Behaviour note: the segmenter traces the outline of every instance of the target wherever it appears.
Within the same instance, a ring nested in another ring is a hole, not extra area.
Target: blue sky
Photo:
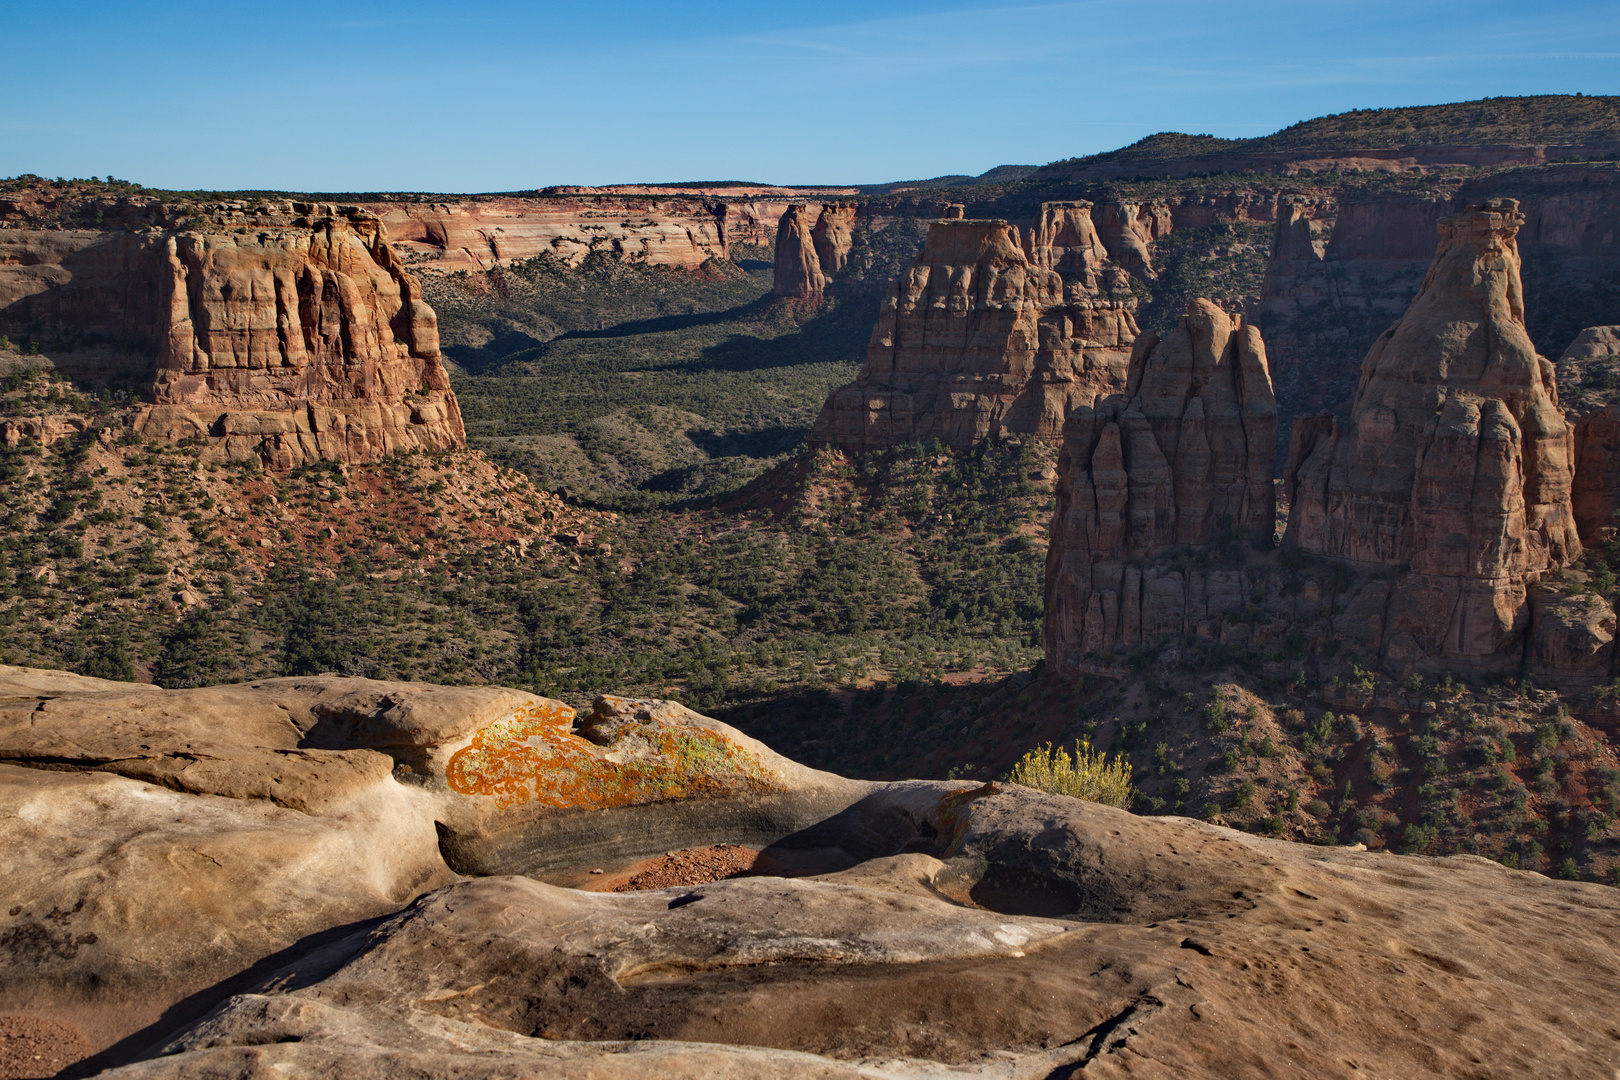
[[[739,179],[784,183],[883,182],[1050,160],[1115,148],[1162,129],[1247,138],[1332,111],[1534,93],[1620,94],[1620,2],[1504,2],[1120,0],[1033,4],[931,0],[577,3],[419,2],[156,3],[0,0],[5,46],[0,86],[0,175],[115,176],[160,188],[489,191],[572,183]]]

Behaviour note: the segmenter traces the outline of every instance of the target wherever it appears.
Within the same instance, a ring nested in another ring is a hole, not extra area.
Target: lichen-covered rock
[[[1123,388],[1124,372],[1137,331],[1123,273],[1105,263],[1106,253],[1090,220],[1090,202],[1044,204],[1026,245],[1015,228],[1000,220],[943,219],[932,223],[922,252],[888,292],[856,383],[833,390],[811,430],[810,442],[858,451],[931,438],[963,448],[995,435],[1027,435],[1056,440],[1069,409]]]
[[[503,687],[452,687],[329,676],[281,678],[199,689],[171,690],[32,669],[0,667],[0,842],[9,854],[0,876],[0,1010],[101,1010],[112,1041],[188,995],[328,927],[391,912],[454,875],[517,869],[539,876],[613,860],[629,862],[714,837],[764,846],[843,811],[878,786],[804,769],[730,727],[669,702],[604,698],[577,733],[567,705]]]
[[[778,220],[775,249],[773,291],[777,297],[795,299],[816,299],[822,295],[826,282],[820,263],[812,231],[813,224],[805,204],[792,204]]]
[[[1581,551],[1570,500],[1573,475],[1573,437],[1557,402],[1552,364],[1538,355],[1525,330],[1516,236],[1522,218],[1513,199],[1490,201],[1444,220],[1434,263],[1408,311],[1370,349],[1346,427],[1306,418],[1288,471],[1291,510],[1287,543],[1359,567],[1399,567],[1403,572],[1393,592],[1381,637],[1428,661],[1487,667],[1518,667],[1530,618],[1528,587],[1539,575],[1578,560]]]
[[[1086,657],[1098,659],[1194,631],[1245,604],[1248,589],[1238,569],[1190,570],[1149,561],[1173,547],[1206,544],[1218,539],[1251,540],[1270,538],[1275,526],[1274,468],[1278,413],[1259,331],[1199,298],[1165,340],[1149,333],[1136,342],[1125,392],[1070,412],[1059,466],[1058,503],[1049,538],[1044,631],[1047,663],[1071,676]]]

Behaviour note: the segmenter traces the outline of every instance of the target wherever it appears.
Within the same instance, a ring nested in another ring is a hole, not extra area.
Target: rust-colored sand
[[[760,853],[755,849],[740,845],[724,844],[709,847],[684,849],[638,863],[625,875],[614,875],[617,879],[600,891],[627,892],[669,887],[699,885],[741,875],[753,870],[760,859]]]

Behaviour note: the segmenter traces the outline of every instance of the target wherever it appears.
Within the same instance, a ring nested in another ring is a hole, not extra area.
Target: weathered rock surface
[[[398,250],[439,271],[482,270],[545,256],[576,266],[592,253],[610,254],[660,266],[694,269],[709,259],[727,257],[727,204],[700,198],[614,197],[584,193],[546,197],[491,197],[459,202],[391,202],[365,204],[386,226]]]
[[[813,234],[814,222],[805,204],[792,204],[779,220],[775,244],[773,291],[775,295],[782,298],[809,299],[820,298],[827,281],[822,271]]]
[[[0,229],[0,324],[19,334],[94,335],[124,342],[117,357],[90,349],[96,370],[69,373],[133,385],[157,403],[136,419],[137,431],[150,438],[203,438],[222,457],[260,456],[277,468],[323,459],[359,464],[411,449],[442,450],[466,443],[461,417],[440,358],[436,320],[414,277],[405,272],[378,219],[360,210],[312,204],[280,203],[249,207],[233,204],[182,209],[159,204],[149,210],[150,220],[111,231]],[[71,368],[76,353],[69,349],[63,366]]]
[[[1422,859],[1288,845],[1182,819],[1151,818],[1018,788],[963,789],[945,798],[919,787],[892,795],[940,833],[938,854],[881,859],[821,880],[747,879],[627,895],[585,894],[512,877],[463,882],[425,897],[396,916],[290,960],[145,1060],[108,1075],[131,1078],[458,1075],[847,1077],[1248,1076],[1299,1075],[1606,1075],[1620,1060],[1607,1031],[1611,997],[1620,987],[1620,896],[1603,886],[1555,881],[1469,857]]]
[[[1570,502],[1574,440],[1558,404],[1552,364],[1538,355],[1524,328],[1516,234],[1523,220],[1514,201],[1498,199],[1444,220],[1433,266],[1407,313],[1376,342],[1366,359],[1347,427],[1327,418],[1297,420],[1288,472],[1291,509],[1287,543],[1362,568],[1398,568],[1399,578],[1386,591],[1387,613],[1377,634],[1383,659],[1394,667],[1439,663],[1518,667],[1530,621],[1529,586],[1544,573],[1575,562],[1581,551]]]
[[[810,442],[856,451],[933,438],[963,448],[993,435],[1029,435],[1056,440],[1069,410],[1121,389],[1130,347],[1138,333],[1123,273],[1104,264],[1107,256],[1090,218],[1091,203],[1045,203],[1025,244],[1015,228],[1000,220],[943,219],[933,223],[917,260],[890,289],[868,347],[867,359],[855,383],[833,391],[812,429]]]
[[[1275,528],[1274,484],[1277,409],[1260,332],[1204,300],[1194,300],[1175,331],[1163,340],[1150,333],[1137,340],[1124,393],[1073,409],[1066,423],[1059,465],[1058,504],[1049,537],[1044,632],[1047,663],[1071,677],[1088,658],[1099,660],[1199,630],[1199,624],[1247,602],[1248,591],[1239,569],[1193,569],[1157,565],[1151,560],[1173,548],[1207,544],[1217,539],[1264,540]]]

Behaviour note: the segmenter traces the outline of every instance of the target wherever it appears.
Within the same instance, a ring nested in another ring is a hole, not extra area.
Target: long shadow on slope
[[[480,375],[507,361],[510,356],[526,350],[542,349],[547,342],[530,334],[517,331],[511,331],[496,336],[483,346],[459,345],[442,345],[442,353],[470,374]]]
[[[743,456],[765,459],[789,452],[804,441],[805,431],[802,427],[774,426],[751,431],[719,431],[694,429],[686,431],[686,437],[712,458]]]
[[[833,362],[857,361],[863,358],[877,317],[878,305],[875,297],[861,297],[841,302],[802,324],[797,332],[773,338],[761,338],[738,333],[702,350],[701,359],[665,366],[659,370],[672,373],[689,374],[724,371],[735,372]]]
[[[668,315],[618,323],[613,326],[595,330],[578,330],[565,332],[545,344],[569,340],[596,340],[620,338],[677,331],[721,323],[750,321],[769,312],[775,300],[769,295],[737,307],[715,311]]]
[[[496,354],[492,344],[476,349],[465,346],[449,346],[444,351],[470,373],[478,375],[502,375],[505,369],[520,365],[545,363],[555,350],[587,342],[625,342],[660,334],[672,334],[728,323],[745,324],[764,324],[771,316],[771,299],[767,297],[761,300],[719,311],[672,315],[623,323],[599,330],[569,331],[543,341],[530,338],[516,348]],[[634,370],[649,367],[643,363],[627,370]]]
[[[623,324],[604,330],[571,332],[504,356],[495,362],[479,361],[476,368],[446,349],[471,374],[497,377],[513,374],[509,369],[524,365],[545,365],[559,348],[584,342],[631,342],[639,338],[709,326],[736,324],[741,330],[698,350],[698,358],[659,365],[637,357],[627,363],[606,358],[603,369],[621,372],[648,371],[679,375],[750,371],[859,360],[863,356],[877,316],[878,297],[861,295],[838,302],[787,331],[770,335],[770,323],[778,320],[778,328],[794,317],[768,298],[725,311],[664,317]],[[573,367],[582,361],[578,355],[565,355],[563,363]],[[679,344],[663,351],[679,354]],[[748,333],[751,324],[762,333]]]

